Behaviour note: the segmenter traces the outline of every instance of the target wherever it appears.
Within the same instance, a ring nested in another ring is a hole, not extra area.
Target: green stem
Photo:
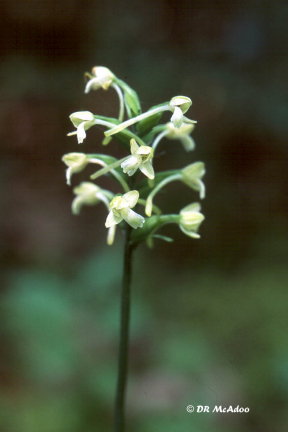
[[[117,161],[109,165],[107,165],[103,168],[92,175],[89,177],[94,180],[99,177],[110,171],[115,168],[116,168],[127,159],[131,156],[127,156],[121,159],[122,160],[117,160]]]
[[[119,132],[135,123],[145,119],[146,118],[156,114],[170,109],[169,105],[168,104],[163,106],[155,108],[150,110],[145,113],[141,114],[122,123],[109,130],[104,133],[105,136],[109,136]]]
[[[119,173],[115,170],[111,169],[111,172],[118,181],[122,186],[125,192],[129,192],[130,190],[129,186]],[[91,163],[95,163],[105,167],[110,166],[101,160],[96,158],[92,158],[88,160]]]
[[[114,432],[124,432],[125,414],[125,399],[128,368],[129,329],[130,315],[130,292],[132,268],[132,262],[131,262],[133,247],[130,243],[131,232],[132,228],[127,223],[125,237],[124,263],[123,274],[121,300],[120,334],[120,340],[118,358],[118,375],[115,408],[114,428]]]
[[[154,150],[155,152],[156,148],[163,137],[164,137],[169,133],[167,132],[169,131],[165,130],[159,134],[154,141],[152,145],[153,150]]]
[[[122,131],[122,133],[127,136],[126,137],[131,139],[133,138],[141,145],[142,145],[146,146],[147,144],[137,135],[131,131],[127,129],[126,129]],[[111,130],[115,127],[115,124],[107,121],[96,118],[95,119],[94,124],[97,125],[101,125],[105,126]],[[76,131],[69,134],[67,135],[77,134],[77,131]]]
[[[162,188],[167,184],[173,181],[182,179],[182,177],[181,173],[177,173],[177,174],[172,175],[161,181],[152,191],[148,196],[146,201],[146,205],[145,212],[147,216],[151,216],[152,212],[153,200],[154,196],[158,193],[161,188]]]

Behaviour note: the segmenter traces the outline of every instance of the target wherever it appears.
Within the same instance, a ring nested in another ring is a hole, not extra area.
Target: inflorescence
[[[117,78],[108,68],[97,66],[92,69],[92,73],[85,74],[89,79],[85,88],[85,93],[102,88],[105,92],[110,88],[114,88],[119,98],[119,114],[117,119],[92,114],[88,111],[76,112],[70,115],[71,121],[77,130],[67,135],[77,135],[78,144],[82,144],[86,136],[86,131],[96,124],[105,128],[103,146],[108,145],[112,137],[129,152],[127,156],[119,160],[111,156],[100,154],[88,154],[75,152],[64,155],[62,159],[68,168],[66,172],[67,185],[71,185],[71,179],[73,175],[84,170],[88,164],[97,164],[101,168],[89,177],[93,181],[103,175],[111,175],[119,184],[124,193],[115,194],[98,186],[93,182],[83,182],[73,190],[76,196],[72,203],[72,213],[78,215],[83,205],[93,206],[102,201],[106,207],[108,214],[105,225],[108,229],[107,244],[113,244],[117,225],[127,223],[136,231],[132,233],[131,241],[136,244],[144,240],[150,245],[154,236],[170,241],[167,237],[155,234],[157,230],[167,223],[174,223],[178,224],[183,233],[194,238],[199,238],[198,229],[204,218],[199,203],[189,204],[177,214],[162,214],[161,210],[154,203],[156,194],[169,183],[178,180],[199,193],[200,199],[205,198],[205,187],[202,179],[205,173],[204,162],[194,162],[183,168],[155,173],[153,166],[153,158],[160,142],[164,138],[180,141],[185,151],[189,152],[195,148],[195,144],[190,135],[195,127],[196,121],[191,120],[184,115],[188,110],[192,103],[191,99],[185,96],[175,96],[168,102],[153,107],[143,114],[137,93],[123,81]],[[164,111],[171,111],[172,115],[169,122],[165,124],[158,124]],[[137,213],[139,205],[145,209],[146,218]],[[140,172],[145,176],[138,182]],[[126,112],[127,120],[123,121]]]

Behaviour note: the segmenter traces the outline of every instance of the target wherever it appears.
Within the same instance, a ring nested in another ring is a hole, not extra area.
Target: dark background
[[[84,208],[79,217],[71,215],[72,190],[65,183],[65,167],[61,160],[63,153],[76,151],[101,152],[102,133],[98,128],[89,129],[86,142],[80,148],[75,138],[65,135],[73,129],[68,117],[73,111],[90,110],[97,114],[117,116],[118,102],[115,92],[101,90],[84,95],[84,73],[96,65],[106,66],[137,90],[144,110],[179,94],[191,97],[194,103],[186,115],[199,121],[193,135],[198,148],[187,155],[177,142],[161,143],[162,157],[154,162],[156,169],[176,169],[196,160],[205,161],[207,196],[202,206],[206,219],[201,228],[201,240],[196,241],[184,236],[175,225],[162,230],[176,239],[172,244],[157,242],[152,250],[143,245],[136,251],[134,265],[131,352],[127,430],[141,432],[176,431],[283,432],[287,430],[288,370],[287,328],[288,324],[287,214],[288,50],[288,1],[171,1],[84,1],[1,0],[0,56],[1,222],[0,245],[2,275],[0,340],[1,348],[0,430],[4,432],[86,432],[111,430],[116,371],[119,296],[123,242],[119,233],[112,248],[106,245],[105,207]],[[189,189],[176,182],[155,199],[166,211],[175,212],[199,197]],[[187,414],[187,404],[250,407],[250,414]],[[73,177],[73,185],[88,178],[86,172]],[[117,155],[117,144],[110,143],[108,151]]]

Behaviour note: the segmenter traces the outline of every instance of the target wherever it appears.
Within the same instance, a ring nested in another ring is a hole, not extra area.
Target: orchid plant
[[[179,140],[185,151],[189,152],[195,148],[195,144],[190,135],[197,121],[191,120],[184,115],[192,104],[191,98],[184,96],[175,96],[169,101],[153,107],[143,114],[137,93],[123,81],[118,78],[107,67],[97,66],[92,69],[92,73],[85,74],[88,79],[85,89],[85,93],[95,90],[114,88],[119,98],[119,110],[118,119],[93,114],[88,111],[72,113],[70,118],[76,130],[67,135],[77,135],[78,144],[82,144],[86,137],[86,131],[95,125],[103,126],[104,130],[103,146],[108,145],[112,138],[128,151],[128,155],[119,160],[111,156],[100,153],[90,154],[75,152],[64,155],[62,159],[67,167],[66,176],[67,184],[71,185],[72,176],[84,170],[89,163],[99,165],[100,169],[90,176],[90,180],[97,180],[100,176],[109,175],[119,184],[120,191],[116,194],[100,187],[91,181],[82,182],[72,190],[76,196],[72,203],[72,213],[78,215],[84,205],[93,206],[103,202],[107,210],[105,226],[108,230],[107,239],[108,246],[113,244],[117,225],[122,228],[125,238],[125,243],[121,306],[120,340],[119,351],[118,378],[116,397],[114,432],[124,432],[125,406],[125,396],[127,376],[130,307],[131,263],[132,251],[144,240],[151,248],[154,238],[170,241],[173,239],[156,233],[163,225],[176,223],[184,234],[195,239],[199,238],[198,229],[204,219],[199,202],[189,204],[177,214],[163,214],[153,201],[157,193],[170,182],[180,181],[198,193],[202,200],[205,196],[205,187],[202,179],[205,173],[204,162],[194,162],[181,169],[175,169],[154,173],[153,160],[159,144],[163,139]],[[170,121],[164,124],[159,124],[164,111],[173,112]],[[124,122],[125,112],[127,117]]]

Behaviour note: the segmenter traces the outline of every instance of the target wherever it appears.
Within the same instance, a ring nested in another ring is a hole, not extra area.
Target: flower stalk
[[[184,234],[195,239],[199,238],[198,230],[204,218],[199,203],[190,204],[182,209],[178,214],[164,214],[153,202],[155,195],[165,186],[173,181],[180,181],[198,193],[201,199],[205,197],[205,188],[202,178],[206,172],[203,162],[194,162],[181,169],[174,168],[158,173],[154,166],[154,153],[162,138],[180,141],[185,152],[194,149],[195,144],[190,135],[197,122],[184,116],[192,104],[191,98],[184,96],[176,96],[169,101],[153,107],[143,114],[139,98],[135,91],[106,67],[98,66],[92,69],[92,73],[85,74],[89,79],[85,88],[85,93],[100,89],[107,91],[111,86],[117,92],[119,99],[119,118],[110,118],[93,114],[89,111],[82,111],[71,114],[70,118],[76,130],[67,135],[77,135],[78,144],[83,143],[87,132],[92,126],[99,125],[109,129],[104,132],[103,145],[107,145],[113,138],[131,153],[119,160],[108,154],[90,154],[75,152],[64,155],[62,159],[66,166],[66,182],[70,187],[72,175],[82,173],[90,163],[100,165],[100,169],[89,177],[94,180],[109,173],[122,189],[123,195],[104,189],[93,182],[82,182],[72,190],[76,196],[72,203],[72,213],[78,215],[84,206],[94,206],[102,202],[106,212],[107,243],[110,247],[114,242],[117,225],[120,226],[125,238],[123,262],[123,275],[121,293],[120,334],[118,358],[118,371],[115,403],[114,432],[125,432],[125,407],[129,358],[129,335],[131,300],[132,258],[134,249],[143,241],[151,248],[155,239],[170,242],[174,240],[156,232],[168,224],[177,224]],[[164,111],[172,112],[170,123],[158,124]],[[146,217],[138,213],[144,206]],[[138,122],[133,130],[127,129]],[[127,120],[123,120],[126,112]]]
[[[124,259],[123,262],[123,273],[121,297],[120,333],[119,349],[118,356],[118,372],[116,393],[115,406],[114,428],[114,432],[124,432],[125,424],[125,400],[127,383],[129,356],[129,334],[130,320],[131,298],[132,259],[132,253],[134,247],[130,244],[132,228],[126,224],[125,233]]]

